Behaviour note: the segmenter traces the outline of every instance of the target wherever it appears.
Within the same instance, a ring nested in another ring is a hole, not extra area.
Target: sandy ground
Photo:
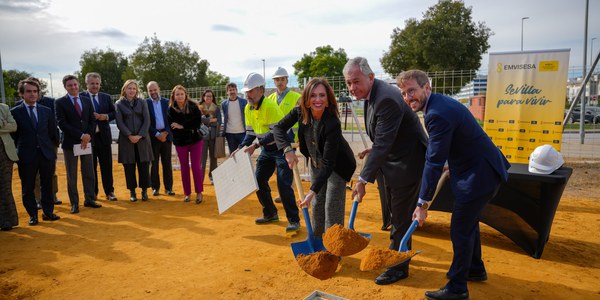
[[[412,261],[409,278],[388,286],[378,286],[372,281],[381,271],[359,272],[360,259],[366,251],[342,259],[341,267],[333,278],[322,281],[309,276],[299,268],[292,254],[290,243],[306,240],[305,227],[294,237],[285,235],[286,222],[261,226],[254,225],[254,218],[260,215],[260,206],[255,195],[248,197],[222,215],[218,214],[214,188],[205,183],[205,203],[184,203],[179,172],[175,172],[175,196],[151,197],[149,202],[129,203],[122,167],[115,163],[115,177],[117,202],[99,201],[104,207],[96,209],[82,207],[78,215],[69,214],[64,165],[60,161],[57,166],[60,185],[59,198],[66,202],[55,209],[62,219],[56,222],[40,221],[39,226],[27,226],[28,218],[19,197],[20,185],[16,171],[13,176],[13,185],[21,226],[0,234],[0,299],[137,299],[146,298],[171,299],[302,299],[317,290],[349,299],[422,299],[424,291],[440,288],[445,282],[445,274],[451,261],[452,253],[449,238],[449,214],[432,211],[425,227],[416,230],[413,246],[423,252]],[[549,240],[541,259],[537,260],[529,256],[507,238],[488,226],[482,225],[483,251],[489,277],[485,283],[469,283],[471,299],[600,299],[600,199],[597,186],[600,164],[592,165],[570,165],[576,169],[558,208]],[[388,232],[381,231],[380,210],[375,187],[369,184],[367,197],[360,206],[355,226],[357,230],[374,234],[371,245],[388,246]],[[280,216],[285,215],[279,204]]]

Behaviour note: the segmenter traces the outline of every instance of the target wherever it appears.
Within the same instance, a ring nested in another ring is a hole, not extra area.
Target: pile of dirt
[[[328,229],[323,235],[323,243],[327,250],[337,256],[349,256],[357,253],[366,248],[370,241],[370,240],[361,235],[355,231],[344,227],[338,224],[335,224]]]
[[[338,266],[339,258],[336,256],[326,251],[320,251],[308,255],[300,254],[296,257],[299,265],[306,273],[312,276],[321,280],[329,279],[334,275],[336,271]]]
[[[376,246],[369,248],[369,249],[365,257],[361,260],[360,269],[362,271],[369,271],[384,268],[404,261],[416,255],[416,251],[410,250],[406,252],[400,252],[386,248]]]

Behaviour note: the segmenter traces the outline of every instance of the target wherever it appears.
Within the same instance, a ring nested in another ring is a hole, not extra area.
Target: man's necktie
[[[80,118],[81,118],[82,114],[82,110],[80,105],[78,101],[78,97],[74,97],[73,100],[74,98],[74,105],[77,112]]]
[[[96,112],[99,113],[99,104],[97,100],[97,96],[95,93],[93,96],[92,94],[93,100],[93,102],[95,109]]]
[[[35,115],[34,110],[35,106],[34,105],[30,105],[29,108],[29,114],[31,119],[32,125],[35,127],[33,128],[37,128],[37,119]]]

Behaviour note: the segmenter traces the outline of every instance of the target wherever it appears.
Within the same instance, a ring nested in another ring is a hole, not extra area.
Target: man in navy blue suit
[[[116,201],[117,199],[114,193],[112,159],[112,136],[109,122],[115,119],[115,107],[109,94],[100,92],[101,82],[101,76],[99,73],[91,72],[85,75],[85,80],[87,91],[80,93],[80,96],[85,96],[90,98],[92,102],[93,114],[96,121],[96,127],[92,139],[93,161],[95,180],[94,190],[97,198],[99,190],[99,184],[97,168],[99,162],[100,168],[103,187],[107,200]]]
[[[55,221],[61,218],[54,213],[54,197],[52,191],[52,176],[55,170],[56,158],[56,153],[54,149],[58,146],[58,139],[54,115],[50,109],[37,103],[40,89],[39,83],[33,80],[27,79],[20,81],[18,85],[19,92],[23,98],[23,102],[10,110],[17,123],[17,131],[12,134],[16,146],[19,159],[18,164],[19,175],[22,183],[22,196],[23,204],[30,217],[29,225],[38,225],[38,215],[34,192],[36,173],[40,173],[40,189],[43,220]]]
[[[55,107],[54,106],[54,98],[43,96],[40,94],[37,103],[41,105],[45,106],[51,109],[53,115],[55,115],[54,111]],[[62,201],[58,199],[56,195],[58,191],[58,178],[55,171],[52,180],[52,192],[54,196],[54,204],[62,204]],[[42,208],[41,203],[39,177],[39,173],[36,176],[36,181],[34,193],[35,193],[36,201],[38,206],[38,210]],[[34,77],[29,77],[26,79],[35,81],[41,86],[39,79]],[[16,101],[15,106],[20,105],[23,101],[23,99]],[[59,134],[58,127],[55,128],[57,136],[61,136]],[[57,152],[57,147],[55,147],[55,152]]]
[[[479,227],[479,219],[484,206],[496,195],[502,182],[508,179],[507,171],[510,165],[501,152],[482,129],[468,109],[461,103],[444,95],[433,93],[427,74],[419,70],[404,71],[398,76],[397,81],[405,101],[415,112],[420,111],[424,113],[425,125],[429,135],[429,139],[418,202],[412,217],[422,225],[427,217],[427,209],[432,199],[446,162],[450,171],[450,184],[455,197],[450,230],[454,254],[452,263],[447,274],[448,283],[439,290],[425,292],[426,299],[468,299],[467,281],[487,281],[487,274],[481,256],[481,247]]]
[[[76,76],[72,75],[65,75],[62,81],[67,92],[66,96],[56,99],[55,104],[56,119],[59,127],[63,134],[61,147],[63,151],[67,178],[68,193],[71,205],[71,213],[75,214],[79,212],[79,196],[77,184],[77,179],[78,175],[77,168],[79,160],[81,164],[80,168],[84,193],[84,207],[98,208],[102,206],[96,202],[96,194],[94,190],[94,178],[93,159],[91,154],[76,156],[74,146],[84,149],[91,147],[92,137],[94,135],[96,128],[93,105],[90,99],[86,96],[79,96],[79,83]]]
[[[158,197],[160,188],[159,165],[159,160],[162,164],[163,176],[163,181],[165,189],[165,194],[170,195],[176,195],[172,190],[173,185],[172,162],[171,164],[172,150],[172,134],[171,129],[167,121],[167,113],[169,100],[165,99],[160,96],[160,88],[157,82],[151,80],[146,87],[150,97],[146,99],[148,106],[151,121],[149,131],[151,138],[152,149],[154,156],[151,166],[150,174],[151,176],[151,186],[153,190],[153,195]]]

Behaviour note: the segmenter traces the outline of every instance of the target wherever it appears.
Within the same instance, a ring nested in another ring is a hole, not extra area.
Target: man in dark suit
[[[100,74],[93,72],[87,73],[85,79],[87,91],[80,93],[80,96],[85,96],[90,98],[92,102],[93,113],[96,123],[94,134],[92,134],[92,149],[95,182],[94,188],[96,199],[99,191],[99,184],[97,168],[99,162],[100,168],[103,187],[107,200],[116,201],[117,199],[114,193],[112,159],[112,136],[109,122],[115,119],[115,107],[109,94],[100,92],[101,82],[101,78]]]
[[[59,145],[54,116],[50,109],[37,103],[40,88],[39,83],[33,80],[26,79],[19,82],[18,88],[23,100],[21,104],[10,110],[17,124],[17,131],[12,134],[14,139],[19,159],[18,164],[19,175],[22,183],[22,199],[25,208],[30,217],[29,226],[38,224],[37,207],[34,194],[35,178],[38,171],[40,175],[41,206],[43,211],[42,216],[43,220],[55,221],[61,218],[54,213],[54,199],[52,193],[52,176],[55,170],[56,158],[56,153],[54,149]]]
[[[378,172],[382,172],[390,204],[392,227],[390,233],[391,243],[390,248],[398,250],[402,238],[411,224],[411,217],[417,201],[427,142],[427,137],[417,115],[406,105],[398,89],[380,80],[376,79],[366,59],[361,57],[357,57],[348,61],[343,69],[343,73],[349,90],[357,99],[365,101],[364,109],[366,131],[373,144],[369,155],[351,195],[358,195],[360,202],[365,194],[365,184],[374,182],[378,176]],[[375,283],[381,285],[390,284],[407,277],[409,261],[398,266],[389,269],[375,279]],[[412,245],[409,241],[409,250]]]
[[[429,134],[429,141],[418,203],[413,216],[422,225],[427,216],[427,211],[445,164],[447,160],[451,176],[450,184],[455,197],[450,231],[454,254],[452,263],[447,274],[449,281],[441,290],[425,292],[427,299],[469,299],[467,281],[483,281],[488,278],[481,256],[481,247],[479,229],[479,219],[484,206],[496,195],[502,182],[508,179],[507,171],[510,165],[502,153],[493,143],[466,107],[457,101],[444,95],[432,93],[429,79],[425,72],[418,70],[411,70],[401,73],[396,80],[406,102],[413,111],[424,111],[426,130]]]
[[[43,96],[40,94],[37,103],[41,105],[45,106],[51,109],[53,115],[55,115],[54,110],[54,98]],[[52,189],[54,204],[62,204],[62,201],[58,199],[56,195],[58,191],[58,177],[55,171],[52,177]],[[40,180],[39,172],[36,176],[36,182],[34,192],[36,200],[38,206],[38,210],[42,208],[41,203]],[[41,86],[39,79],[32,77],[28,77],[27,80],[33,80],[37,82]],[[15,106],[20,105],[23,101],[23,99],[16,101]],[[60,136],[57,126],[55,129],[57,136]],[[55,152],[57,152],[58,144],[55,148]]]
[[[81,160],[81,173],[84,192],[84,207],[98,208],[102,206],[96,202],[96,194],[94,190],[94,178],[93,159],[91,154],[75,156],[74,145],[83,149],[91,147],[92,137],[94,135],[96,128],[93,105],[90,99],[86,96],[79,96],[79,84],[76,76],[72,75],[66,75],[63,79],[63,84],[67,92],[65,96],[58,98],[55,102],[56,119],[59,127],[63,133],[63,138],[61,147],[63,151],[67,178],[68,190],[71,206],[71,214],[79,213],[79,196],[77,184],[77,169],[78,161]]]
[[[157,82],[151,80],[146,87],[150,97],[146,99],[148,106],[151,123],[150,124],[149,131],[151,138],[152,149],[154,156],[151,166],[150,174],[151,176],[151,186],[153,190],[153,195],[158,197],[160,188],[159,165],[159,159],[162,164],[163,175],[163,179],[165,190],[165,194],[170,195],[176,195],[172,190],[173,183],[172,162],[171,164],[172,152],[172,133],[167,121],[167,115],[169,100],[165,99],[160,96],[160,88]]]

